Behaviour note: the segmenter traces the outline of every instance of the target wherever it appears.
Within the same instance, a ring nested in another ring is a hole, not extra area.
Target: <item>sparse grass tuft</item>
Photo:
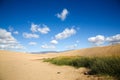
[[[108,75],[115,77],[118,79],[120,79],[120,57],[115,56],[103,57],[84,57],[77,56],[73,57],[59,57],[48,59],[43,60],[46,62],[50,62],[57,65],[66,65],[73,66],[77,68],[81,67],[85,67],[91,69],[91,73],[93,74],[97,74]]]

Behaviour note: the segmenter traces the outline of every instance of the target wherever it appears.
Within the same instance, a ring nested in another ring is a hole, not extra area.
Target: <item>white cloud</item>
[[[7,46],[9,45],[1,44],[0,44],[0,50],[3,49],[3,50],[9,47]]]
[[[26,38],[39,38],[39,35],[30,33],[23,33],[23,37]]]
[[[52,44],[58,44],[58,41],[57,40],[53,40],[49,42]]]
[[[15,34],[19,34],[19,32],[17,31],[12,32]]]
[[[88,41],[98,46],[104,43],[105,41],[105,37],[102,35],[96,35],[98,36],[88,38]]]
[[[2,50],[15,49],[25,49],[25,47],[20,44],[15,45],[9,44],[0,44],[0,49]]]
[[[19,35],[19,32],[14,30],[14,28],[10,26],[8,28],[10,32],[17,35],[18,33]]]
[[[12,49],[25,49],[25,47],[20,44],[16,44],[18,45],[8,45],[8,47],[10,47]]]
[[[64,10],[60,13],[57,13],[57,17],[61,19],[63,22],[66,18],[66,17],[68,14],[69,13],[67,9],[62,9]]]
[[[111,44],[119,44],[120,42],[120,34],[115,35],[110,37],[105,38],[107,39],[105,40]]]
[[[43,28],[41,28],[39,26],[38,31],[43,34],[47,34],[50,30],[47,26],[48,25],[43,24],[43,26],[42,24]]]
[[[16,42],[16,40],[11,34],[11,32],[7,32],[5,29],[1,29],[0,27],[0,41],[5,42],[3,43],[8,43],[12,41],[13,43],[13,41]]]
[[[57,48],[53,45],[49,45],[45,44],[41,46],[41,48],[46,49],[52,49]]]
[[[29,46],[30,45],[34,46],[38,44],[35,42],[29,42]]]
[[[32,23],[31,25],[31,29],[29,29],[33,32],[40,32],[42,34],[47,34],[50,30],[48,26],[44,24],[40,25],[42,26]]]
[[[0,28],[0,49],[23,49],[24,47],[12,36],[11,32],[9,32],[4,29]]]
[[[67,38],[75,34],[76,34],[76,30],[74,28],[68,29],[70,28],[66,28],[63,32],[59,33],[56,35],[55,36],[56,39],[59,40]]]
[[[39,30],[37,30],[39,26],[40,25],[37,25],[33,23],[31,25],[31,29],[29,29],[33,32],[37,32]]]
[[[79,45],[75,44],[74,45],[70,45],[65,48],[69,49],[74,49]]]

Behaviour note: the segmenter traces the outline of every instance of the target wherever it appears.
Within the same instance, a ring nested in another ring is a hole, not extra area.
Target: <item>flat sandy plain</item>
[[[77,50],[71,51],[59,53],[55,53],[41,54],[36,54],[24,53],[8,51],[0,50],[0,80],[105,80],[101,77],[98,77],[94,75],[84,75],[84,71],[85,72],[88,70],[85,68],[81,68],[77,69],[73,67],[67,66],[58,66],[45,62],[42,61],[43,58],[50,58],[60,56],[77,56],[75,55],[84,56],[103,56],[116,55],[120,55],[118,54],[120,51],[120,45],[113,45],[115,46],[99,47],[92,48]],[[107,53],[109,54],[106,54]]]

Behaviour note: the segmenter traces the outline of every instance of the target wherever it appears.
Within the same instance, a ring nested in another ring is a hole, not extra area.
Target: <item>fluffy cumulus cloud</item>
[[[12,36],[11,32],[8,32],[7,30],[0,28],[0,49],[23,49],[24,47]]]
[[[55,36],[56,39],[59,40],[67,38],[75,34],[76,34],[76,30],[74,28],[68,29],[70,28],[66,28],[63,32],[59,33],[56,35]]]
[[[88,41],[98,46],[99,45],[103,44],[105,41],[105,37],[102,35],[96,35],[98,36],[88,38]]]
[[[37,32],[39,30],[37,30],[39,26],[40,25],[37,25],[33,23],[31,25],[31,29],[29,29],[33,32]]]
[[[64,10],[60,13],[57,13],[57,17],[61,19],[63,22],[65,20],[68,14],[69,13],[67,9],[62,9]]]
[[[52,44],[58,44],[58,41],[57,40],[53,40],[49,42]]]
[[[32,23],[31,25],[31,29],[29,29],[33,32],[40,32],[42,34],[47,34],[50,30],[48,26],[44,24],[40,25],[39,25]]]
[[[29,42],[29,46],[30,45],[34,46],[38,44],[35,42]]]
[[[41,46],[41,48],[46,49],[53,49],[57,48],[53,45],[52,45],[45,44]]]
[[[41,28],[39,26],[38,31],[43,34],[46,34],[51,30],[47,27],[48,26],[43,24],[43,26],[42,24],[43,28]]]
[[[23,37],[26,38],[39,38],[39,35],[31,33],[23,33]]]
[[[105,40],[111,44],[119,44],[120,42],[120,34],[115,35],[110,37],[105,38],[107,39]]]

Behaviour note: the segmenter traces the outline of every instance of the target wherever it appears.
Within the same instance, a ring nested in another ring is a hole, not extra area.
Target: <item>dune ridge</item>
[[[116,44],[118,45],[114,45],[99,47],[95,47],[82,49],[70,51],[64,52],[60,55],[65,56],[73,56],[77,55],[82,56],[120,56],[120,44]]]

